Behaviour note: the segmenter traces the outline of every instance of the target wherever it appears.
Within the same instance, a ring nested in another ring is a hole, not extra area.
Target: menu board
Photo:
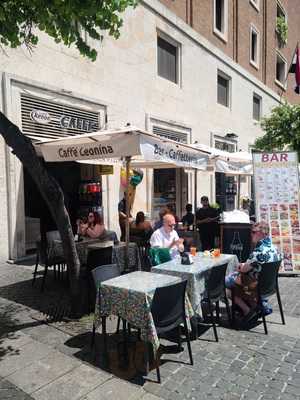
[[[296,152],[278,152],[274,153],[254,153],[253,158],[254,178],[256,205],[256,215],[258,221],[266,221],[269,225],[272,239],[272,243],[276,246],[283,256],[283,260],[282,271],[293,272],[300,272],[300,237],[299,214],[299,189],[298,158]]]

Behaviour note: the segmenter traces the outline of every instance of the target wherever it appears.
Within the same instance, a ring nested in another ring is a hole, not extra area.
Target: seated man
[[[251,239],[254,246],[255,246],[247,261],[244,263],[239,264],[237,271],[230,274],[225,278],[226,289],[234,289],[236,294],[234,298],[235,303],[240,307],[244,315],[244,322],[248,322],[257,315],[256,311],[257,301],[257,293],[256,289],[257,285],[257,277],[260,270],[260,264],[277,261],[281,258],[276,249],[273,245],[269,236],[269,228],[268,223],[262,222],[253,224],[251,234]],[[269,315],[272,311],[266,300],[263,300],[264,312]],[[231,296],[231,290],[227,295]]]
[[[156,230],[152,235],[150,239],[150,243],[151,247],[155,247],[166,248],[170,249],[170,254],[171,258],[175,258],[179,251],[183,251],[183,239],[180,239],[177,233],[174,229],[175,225],[176,225],[175,218],[172,214],[166,214],[163,218],[163,223],[162,227]]]

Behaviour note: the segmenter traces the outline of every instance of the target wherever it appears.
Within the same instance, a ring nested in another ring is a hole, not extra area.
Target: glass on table
[[[190,253],[192,256],[196,256],[197,249],[195,248],[197,247],[191,246],[190,249]]]
[[[219,248],[217,248],[213,250],[212,253],[213,257],[219,257],[221,254],[221,252]]]

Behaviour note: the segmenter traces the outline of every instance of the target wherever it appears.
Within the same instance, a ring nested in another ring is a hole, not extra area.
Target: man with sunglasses
[[[257,278],[261,268],[260,265],[266,263],[274,262],[280,260],[281,257],[276,248],[272,243],[269,234],[269,225],[265,222],[261,222],[253,224],[251,232],[251,238],[254,248],[247,261],[238,265],[238,270],[228,275],[225,280],[226,288],[229,289],[229,297],[231,293],[230,289],[234,289],[236,294],[234,299],[236,304],[240,307],[244,315],[243,322],[248,323],[257,316],[256,308],[257,302],[256,294]],[[273,311],[265,298],[263,301],[264,310],[265,314],[269,314]]]
[[[175,217],[171,214],[166,214],[163,218],[163,223],[162,227],[154,231],[150,239],[150,243],[151,247],[163,248],[167,248],[170,250],[170,254],[171,258],[175,258],[179,251],[183,245],[183,239],[180,239],[177,233],[174,229],[176,224]]]

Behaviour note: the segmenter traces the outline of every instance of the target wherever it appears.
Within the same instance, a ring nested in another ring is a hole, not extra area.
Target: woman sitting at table
[[[153,231],[150,221],[145,220],[145,216],[144,212],[141,211],[137,213],[135,221],[131,223],[130,228],[130,236],[138,237],[136,238],[138,239],[149,239]]]
[[[87,222],[85,223],[81,220],[77,220],[78,229],[78,233],[83,236],[91,238],[99,238],[105,232],[105,228],[102,217],[96,212],[89,212]]]

